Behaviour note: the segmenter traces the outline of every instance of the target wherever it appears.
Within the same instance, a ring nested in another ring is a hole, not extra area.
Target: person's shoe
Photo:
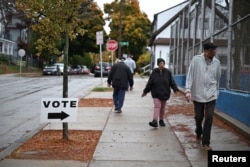
[[[212,148],[208,145],[205,144],[201,147],[205,150],[208,151],[212,151]]]
[[[120,109],[115,109],[116,114],[117,113],[121,113],[123,111]]]
[[[201,134],[196,134],[196,138],[197,140],[201,140]]]
[[[151,121],[153,122],[149,122],[149,125],[156,128],[157,126],[158,128],[158,124],[156,120]]]
[[[196,134],[196,141],[197,143],[201,143],[202,139],[201,135],[200,134]]]
[[[160,120],[159,123],[160,126],[165,126],[165,124],[163,120]]]

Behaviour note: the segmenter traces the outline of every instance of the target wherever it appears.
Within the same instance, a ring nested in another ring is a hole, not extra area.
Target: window
[[[216,18],[215,21],[215,29],[218,30],[219,30],[225,27],[225,23],[224,20],[220,19],[221,18]]]
[[[5,39],[11,40],[10,37],[11,37],[10,32],[10,30],[5,30]]]
[[[1,41],[0,43],[0,53],[2,53],[2,47],[3,43]]]
[[[171,52],[170,57],[169,63],[170,62],[172,65],[173,63],[173,54]]]
[[[204,18],[204,28],[203,26],[204,30],[207,30],[209,27],[209,18]],[[201,30],[202,24],[202,18],[199,19],[200,28]]]
[[[188,27],[188,18],[186,17],[183,18],[182,16],[181,20],[181,22],[180,27],[184,29],[187,29]],[[184,19],[184,28],[183,25],[183,20],[182,19]]]

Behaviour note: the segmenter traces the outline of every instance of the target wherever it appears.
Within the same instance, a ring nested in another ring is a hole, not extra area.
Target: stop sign
[[[110,51],[114,51],[118,48],[118,44],[117,41],[113,40],[109,40],[106,45],[107,50]]]

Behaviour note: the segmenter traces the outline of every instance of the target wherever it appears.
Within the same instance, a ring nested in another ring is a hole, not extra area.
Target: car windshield
[[[55,66],[59,65],[57,66],[63,67],[65,65],[63,64],[54,64]]]
[[[98,64],[101,65],[102,63],[102,66],[109,66],[109,63],[105,62],[103,62]]]
[[[45,68],[56,68],[56,66],[54,65],[47,65],[49,66],[45,66]]]

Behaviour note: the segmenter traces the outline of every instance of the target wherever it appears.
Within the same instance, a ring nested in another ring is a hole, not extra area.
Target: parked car
[[[44,67],[43,70],[43,75],[57,75],[58,72],[57,65],[52,64],[54,65],[49,65]]]
[[[63,63],[54,63],[56,64],[49,65],[44,67],[43,70],[43,74],[46,75],[63,75],[64,65]],[[71,74],[72,70],[71,71],[71,67],[68,67],[68,74]]]
[[[110,63],[106,62],[101,62],[103,63],[99,63],[95,65],[94,72],[94,77],[102,76],[101,75],[101,64],[102,66],[102,72],[103,76],[108,76],[109,73],[111,69],[111,67]]]
[[[84,66],[76,65],[78,66],[73,66],[72,69],[72,74],[90,74],[90,71],[87,66],[83,65]]]
[[[72,66],[72,74],[80,74],[81,72],[81,66],[79,65],[75,66]]]
[[[81,66],[80,72],[81,74],[85,74],[89,75],[90,73],[90,71],[87,66],[83,65],[84,66]]]
[[[69,65],[67,69],[68,75],[69,75],[73,74],[73,70]]]
[[[57,66],[58,65],[61,72],[61,74],[63,74],[64,64],[62,63],[56,63],[53,65]]]

